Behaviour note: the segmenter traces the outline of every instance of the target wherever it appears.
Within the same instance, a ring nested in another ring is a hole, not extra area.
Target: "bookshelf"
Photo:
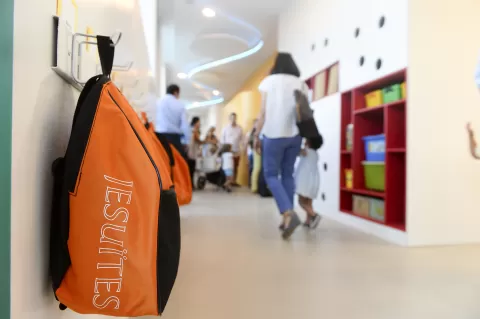
[[[340,211],[345,213],[393,228],[406,231],[406,219],[405,215],[406,199],[406,116],[407,98],[401,100],[371,108],[367,108],[365,104],[365,94],[375,90],[406,81],[407,77],[407,70],[402,70],[343,93],[341,97],[341,108],[340,187]],[[362,163],[365,159],[363,136],[385,134],[386,142],[385,167],[385,192],[379,192],[365,189],[364,173]],[[367,217],[357,215],[353,210],[353,195],[360,195],[384,200],[385,208],[385,221],[380,221]],[[348,124],[353,124],[353,145],[352,150],[346,150],[347,128]],[[353,188],[346,188],[345,169],[353,169]]]

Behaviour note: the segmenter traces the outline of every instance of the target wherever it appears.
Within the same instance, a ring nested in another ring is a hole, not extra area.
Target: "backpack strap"
[[[97,44],[99,56],[103,74],[104,75],[110,78],[111,73],[113,68],[113,64],[115,49],[112,39],[110,37],[97,35]]]
[[[94,86],[102,76],[103,75],[98,75],[89,79],[89,80],[85,85],[80,95],[78,100],[76,109],[75,109],[72,126],[72,129],[75,124],[78,114],[80,111],[81,107],[84,103],[86,98],[87,97]]]
[[[141,112],[141,118],[142,120],[145,124],[148,123],[148,118],[146,114],[146,112]]]
[[[114,48],[113,42],[110,37],[102,36],[98,35],[97,38],[97,44],[103,75],[110,79],[110,75],[113,68],[113,63],[115,47]],[[78,114],[80,110],[91,90],[100,79],[102,75],[98,75],[91,78],[85,85],[82,91],[78,100],[73,120],[72,129],[75,124]]]
[[[141,112],[141,116],[140,116],[142,121],[143,121],[144,124],[146,129],[148,130],[149,129],[151,125],[148,120],[146,113],[147,112]]]

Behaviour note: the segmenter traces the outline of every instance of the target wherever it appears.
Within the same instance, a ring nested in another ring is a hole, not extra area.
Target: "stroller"
[[[199,175],[196,181],[196,185],[197,189],[202,190],[205,188],[207,183],[211,183],[219,188],[217,189],[222,188],[226,181],[226,177],[222,169],[222,163],[221,158],[218,151],[212,154],[208,148],[208,144],[204,148],[203,153],[201,158],[197,159],[196,170],[198,171]]]

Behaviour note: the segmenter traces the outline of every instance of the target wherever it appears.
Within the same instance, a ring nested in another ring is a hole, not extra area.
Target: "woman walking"
[[[273,195],[283,220],[280,226],[283,239],[288,239],[301,223],[299,218],[293,209],[294,205],[295,184],[294,177],[294,166],[296,159],[300,152],[302,141],[296,123],[296,105],[294,97],[294,90],[300,90],[305,91],[305,85],[300,79],[300,73],[290,53],[279,53],[270,74],[261,82],[259,89],[262,94],[262,109],[256,129],[256,143],[258,148],[260,132],[263,136],[262,149],[264,176],[269,188]]]

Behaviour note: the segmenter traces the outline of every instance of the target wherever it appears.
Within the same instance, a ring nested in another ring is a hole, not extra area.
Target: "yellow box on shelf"
[[[406,82],[403,82],[401,85],[402,98],[404,99],[407,97],[406,93],[407,95],[406,90]]]
[[[367,108],[371,108],[379,106],[383,104],[383,97],[382,90],[376,90],[365,95],[365,99],[366,105]]]
[[[353,170],[351,169],[345,169],[345,184],[347,189],[353,189]]]

